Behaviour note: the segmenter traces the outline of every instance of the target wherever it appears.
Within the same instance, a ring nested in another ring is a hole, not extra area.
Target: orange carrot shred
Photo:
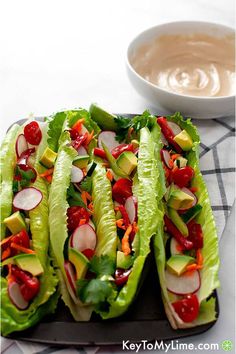
[[[35,254],[35,251],[32,250],[19,245],[15,243],[11,243],[11,248],[13,248],[19,251],[24,253]]]
[[[92,197],[86,190],[85,193],[87,200],[92,201]]]
[[[4,239],[0,242],[0,246],[2,246],[10,240],[13,236],[13,235],[10,236]]]
[[[174,164],[173,159],[172,161],[170,158],[169,163],[170,168],[173,168]]]
[[[52,177],[53,179],[52,175],[47,176],[45,177],[48,182],[51,183],[52,181]]]
[[[193,193],[197,192],[198,191],[198,187],[190,187],[189,190]]]
[[[130,138],[134,130],[133,126],[132,128],[131,126],[128,130],[128,135],[127,133],[128,140]]]
[[[204,265],[203,264],[203,257],[200,249],[198,249],[196,253],[197,264],[200,266]]]
[[[93,204],[91,201],[88,206],[88,210],[89,209],[91,214],[93,214],[94,210]]]
[[[107,170],[106,175],[110,182],[111,181],[113,180],[113,175],[110,170]]]
[[[82,123],[83,124],[85,119],[83,118],[81,119],[79,119],[72,127],[72,129],[74,129],[78,131],[79,133],[82,127]]]
[[[110,166],[108,162],[104,162],[103,164],[102,162],[102,166],[108,168]]]
[[[87,200],[86,193],[87,192],[83,191],[82,190],[81,197],[85,205],[87,206]]]
[[[94,134],[94,130],[92,130],[92,132],[88,134],[85,142],[85,145],[88,145],[93,138]]]
[[[175,154],[171,155],[172,162],[173,161],[175,161],[178,157],[182,156],[179,154]]]
[[[79,224],[79,226],[86,224],[86,219],[80,219]]]
[[[186,271],[190,271],[197,270],[202,268],[203,267],[195,263],[193,264],[191,264],[186,267]]]
[[[8,248],[3,251],[2,254],[1,259],[2,261],[6,259],[10,256],[11,252],[11,250],[9,246]]]
[[[38,175],[41,177],[44,177],[49,176],[53,174],[54,168],[51,168],[49,169],[44,172]]]
[[[131,252],[131,251],[129,243],[129,236],[132,230],[132,225],[129,225],[122,239],[122,251],[123,251],[125,255],[129,255]]]
[[[118,227],[124,230],[126,229],[124,225],[124,223],[123,218],[116,220],[116,224],[117,226]]]

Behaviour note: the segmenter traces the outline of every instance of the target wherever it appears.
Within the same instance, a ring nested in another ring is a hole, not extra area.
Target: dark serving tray
[[[72,317],[68,308],[66,308],[63,302],[59,301],[57,309],[55,314],[45,317],[40,323],[33,327],[24,331],[17,333],[10,334],[9,338],[55,345],[72,346],[99,345],[107,345],[122,344],[122,340],[129,340],[132,342],[139,342],[142,340],[153,341],[170,340],[200,334],[208,330],[215,324],[217,320],[208,324],[192,328],[181,330],[173,330],[170,325],[166,317],[162,302],[158,278],[153,252],[151,252],[146,262],[139,288],[136,295],[136,299],[125,314],[115,319],[101,321],[100,317],[94,314],[89,322],[75,322]],[[212,296],[216,297],[216,305],[217,319],[219,315],[219,306],[217,294],[215,291]],[[16,123],[21,124],[26,120],[21,120]],[[131,117],[135,115],[127,114],[126,116]]]

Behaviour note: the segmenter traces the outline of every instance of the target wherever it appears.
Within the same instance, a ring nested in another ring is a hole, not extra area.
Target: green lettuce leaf
[[[159,202],[159,209],[161,213],[161,221],[162,225],[157,231],[154,241],[154,248],[156,261],[162,293],[162,296],[166,311],[169,319],[174,328],[185,328],[190,326],[194,326],[213,321],[216,315],[214,306],[215,302],[214,297],[207,301],[206,301],[215,289],[220,285],[218,277],[219,264],[218,245],[218,241],[214,219],[211,207],[206,185],[201,174],[199,166],[199,159],[198,148],[200,140],[196,127],[193,126],[190,119],[184,120],[179,112],[167,119],[178,124],[181,128],[186,130],[193,140],[193,148],[187,153],[188,165],[194,168],[195,174],[191,185],[198,187],[198,191],[196,193],[199,203],[203,208],[201,212],[197,218],[197,222],[201,224],[204,236],[204,245],[202,251],[204,262],[204,268],[200,271],[201,281],[201,287],[198,293],[199,302],[201,307],[198,319],[190,324],[183,323],[181,320],[173,310],[166,286],[165,277],[165,267],[166,259],[164,243],[164,225],[163,221],[164,213],[164,204]],[[160,154],[157,159],[160,161]],[[209,311],[206,315],[205,311]]]
[[[123,287],[116,298],[109,300],[110,307],[108,312],[99,312],[103,319],[116,317],[124,313],[128,308],[136,295],[144,264],[148,254],[150,253],[150,242],[152,237],[160,226],[160,212],[158,209],[158,186],[159,172],[157,166],[155,153],[158,147],[154,141],[148,128],[145,127],[140,130],[140,140],[137,176],[138,182],[135,186],[135,192],[138,197],[138,224],[139,230],[136,236],[139,240],[139,250],[138,255],[134,262],[132,271],[127,282]],[[153,134],[157,134],[159,138],[157,129]]]
[[[100,129],[96,122],[91,119],[91,115],[90,114],[87,110],[80,108],[78,110],[74,110],[70,111],[67,112],[67,117],[70,129],[79,119],[84,119],[84,123],[83,124],[87,129],[90,133],[93,129],[94,131],[94,133],[97,134],[100,132]]]
[[[61,134],[62,128],[66,118],[66,112],[59,112],[47,119],[48,123],[48,147],[54,151],[57,152],[59,147],[59,139]]]
[[[6,228],[3,222],[3,220],[11,214],[12,208],[12,204],[13,192],[12,188],[13,182],[13,175],[14,171],[13,167],[16,161],[15,144],[19,132],[21,128],[18,124],[14,124],[8,132],[1,145],[0,154],[0,184],[1,182],[0,190],[0,199],[1,201],[0,206],[1,228],[1,239],[5,238],[5,232]]]
[[[58,281],[53,268],[51,265],[51,260],[48,256],[49,237],[48,218],[48,196],[46,184],[43,179],[38,176],[32,186],[39,189],[43,196],[42,202],[34,209],[29,212],[30,222],[30,226],[32,237],[33,247],[44,269],[44,273],[40,277],[40,290],[38,294],[27,309],[22,311],[18,309],[14,306],[9,298],[7,288],[7,282],[5,278],[1,277],[1,295],[2,299],[1,314],[1,329],[4,336],[12,332],[22,330],[31,326],[36,323],[46,314],[54,312],[57,304],[58,297],[55,293]],[[34,167],[39,174],[42,167],[39,162],[39,159],[46,146],[46,141],[47,137],[46,132],[47,127],[43,124],[41,127],[43,133],[43,137],[37,152]]]

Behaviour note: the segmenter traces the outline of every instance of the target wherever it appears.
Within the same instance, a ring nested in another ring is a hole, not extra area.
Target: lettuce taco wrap
[[[200,141],[198,132],[189,119],[185,120],[178,113],[169,117],[158,117],[157,122],[161,129],[163,146],[157,158],[162,161],[162,167],[165,174],[166,186],[166,191],[160,207],[162,214],[161,219],[162,227],[158,228],[154,241],[155,255],[165,310],[171,325],[174,329],[191,327],[211,322],[216,319],[215,304],[216,298],[211,294],[219,286],[218,273],[219,265],[218,242],[215,224],[211,208],[207,189],[199,168],[198,148]]]
[[[29,121],[22,127],[16,124],[11,127],[2,143],[0,157],[1,181],[1,306],[1,331],[4,336],[12,332],[23,330],[37,323],[44,315],[54,312],[57,302],[58,296],[56,292],[57,279],[55,275],[48,256],[49,240],[48,217],[48,198],[47,187],[44,180],[40,175],[44,169],[39,160],[47,140],[47,125],[38,123],[34,121]]]

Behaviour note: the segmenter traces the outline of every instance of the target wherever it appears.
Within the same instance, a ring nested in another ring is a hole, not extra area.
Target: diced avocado
[[[16,234],[22,230],[27,228],[26,224],[25,223],[24,219],[20,213],[19,210],[3,220],[4,224],[8,227],[12,234]]]
[[[21,254],[14,257],[14,263],[21,269],[30,273],[34,276],[36,276],[41,275],[44,271],[42,266],[36,254]]]
[[[187,159],[186,159],[181,156],[177,158],[174,163],[174,167],[182,168],[186,166],[187,166],[187,161],[188,163]]]
[[[135,149],[139,147],[139,144],[138,140],[134,139],[131,141],[132,146],[133,144],[134,149]]]
[[[40,163],[44,166],[48,168],[52,168],[54,165],[55,161],[57,157],[57,153],[53,151],[53,150],[48,147],[46,147],[46,148],[43,153],[43,154],[40,159]]]
[[[122,252],[121,251],[117,251],[117,257],[116,264],[117,268],[126,269],[130,268],[132,266],[133,262],[132,257],[130,255],[126,255]]]
[[[167,269],[174,274],[178,275],[179,276],[183,273],[185,272],[187,266],[195,262],[195,259],[192,257],[184,255],[174,255],[170,257],[166,264],[167,265]]]
[[[181,215],[182,220],[186,223],[187,223],[193,219],[199,214],[202,209],[202,206],[199,204],[197,204],[185,212],[183,215]]]
[[[85,277],[88,267],[89,261],[85,255],[78,251],[73,248],[69,248],[68,252],[68,256],[69,260],[74,266],[76,270],[76,280],[81,279]]]
[[[86,168],[88,164],[89,160],[89,156],[88,155],[86,156],[81,156],[75,157],[77,158],[73,161],[73,165],[81,169],[84,168]]]
[[[193,146],[193,142],[190,136],[186,131],[187,130],[182,130],[181,132],[174,137],[174,141],[185,151],[187,151],[191,150],[192,146]]]
[[[107,112],[95,104],[91,104],[89,111],[93,120],[104,130],[109,130],[116,131],[117,129],[117,125],[115,121],[116,116]]]
[[[174,185],[172,185],[170,189],[169,189],[167,205],[172,208],[176,210],[183,209],[187,209],[191,207],[193,203],[194,199],[193,197],[186,193],[181,190]]]
[[[133,152],[129,151],[124,151],[117,159],[117,164],[126,174],[130,175],[132,172],[137,166],[138,162],[137,158]]]
[[[97,147],[97,139],[95,138],[93,138],[90,142],[87,147],[88,154],[91,155],[94,148]]]
[[[181,233],[183,236],[187,237],[189,233],[188,234],[188,229],[186,224],[185,224],[180,216],[176,210],[172,208],[168,208],[168,214],[171,220],[175,225]]]

